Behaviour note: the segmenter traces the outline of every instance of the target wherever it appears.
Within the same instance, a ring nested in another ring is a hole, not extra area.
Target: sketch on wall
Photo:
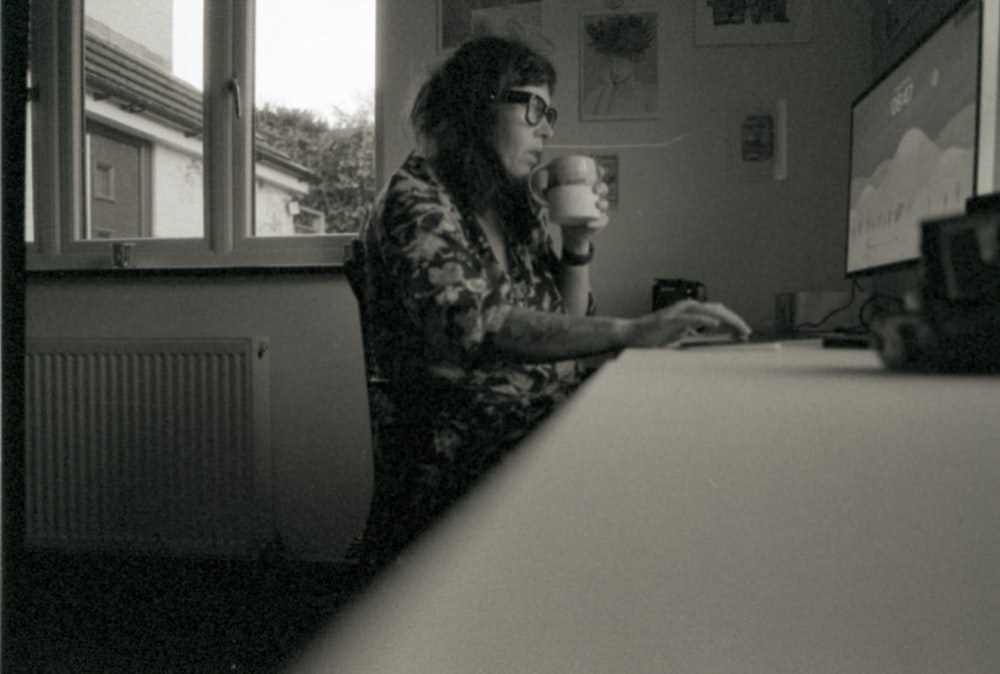
[[[767,44],[805,42],[810,36],[812,17],[812,0],[694,0],[695,10],[695,37],[697,45]]]
[[[581,120],[655,117],[658,112],[658,41],[656,12],[602,12],[582,15],[581,38]]]
[[[519,39],[542,53],[552,52],[554,44],[545,34],[542,26],[542,0],[438,0],[438,46],[439,50],[453,49],[468,39],[481,35],[497,35]]]

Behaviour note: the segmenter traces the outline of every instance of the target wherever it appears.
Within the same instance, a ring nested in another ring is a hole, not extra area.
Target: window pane
[[[205,236],[203,216],[202,72],[204,0],[85,0],[85,161],[86,217],[80,239],[201,238]]]
[[[357,231],[374,197],[374,134],[375,0],[258,0],[256,6],[255,62],[256,66],[255,127],[257,157],[255,187],[255,236],[320,235]]]

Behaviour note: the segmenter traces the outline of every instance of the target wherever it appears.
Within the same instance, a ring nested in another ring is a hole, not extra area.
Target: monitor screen
[[[935,29],[914,49],[851,105],[850,189],[846,265],[848,277],[904,265],[919,259],[922,220],[964,213],[966,199],[974,195],[979,81],[981,5],[979,0],[966,3]]]

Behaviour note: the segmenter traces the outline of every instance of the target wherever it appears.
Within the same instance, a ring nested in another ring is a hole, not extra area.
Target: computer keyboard
[[[746,344],[767,345],[776,345],[782,343],[811,340],[820,340],[823,348],[870,348],[872,344],[871,336],[865,333],[819,332],[815,333],[801,333],[789,336],[777,337],[770,335],[763,335],[751,334],[748,339],[741,339],[729,333],[696,334],[681,339],[674,345],[680,349],[706,347],[713,346],[737,346]]]
[[[777,340],[771,338],[758,337],[752,333],[748,338],[740,338],[730,333],[712,333],[710,334],[698,334],[689,336],[682,338],[676,343],[676,347],[681,349],[690,348],[712,346],[735,346],[749,344],[773,343]]]
[[[872,343],[870,335],[866,334],[834,333],[836,334],[826,334],[822,336],[822,344],[824,348],[860,348],[865,349],[871,347]]]

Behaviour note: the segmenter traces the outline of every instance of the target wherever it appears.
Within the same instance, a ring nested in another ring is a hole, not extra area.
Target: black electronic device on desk
[[[871,337],[868,333],[850,332],[836,332],[821,334],[821,343],[824,348],[860,348],[865,349],[872,347],[872,341]]]
[[[874,323],[876,346],[885,364],[892,369],[951,372],[1000,372],[1000,210],[970,209],[970,215],[925,221],[922,226],[922,250],[919,306],[917,310],[888,317]]]
[[[698,281],[679,278],[657,278],[654,282],[652,293],[652,309],[655,311],[680,301],[688,299],[707,301],[707,291],[705,285]]]

